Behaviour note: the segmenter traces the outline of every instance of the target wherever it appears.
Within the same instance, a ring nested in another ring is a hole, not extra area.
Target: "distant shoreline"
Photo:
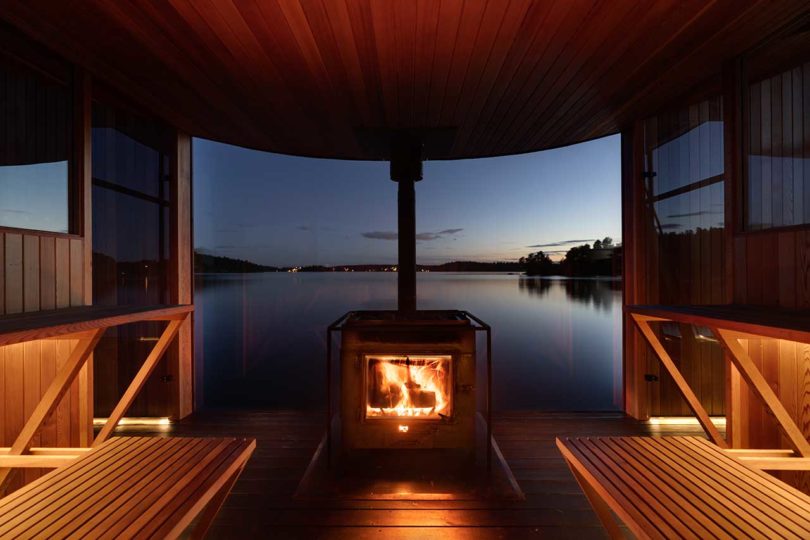
[[[467,271],[445,270],[440,270],[436,271],[426,271],[417,273],[432,274],[501,275],[512,275],[519,278],[534,280],[555,281],[621,281],[623,276],[529,276],[522,272],[504,271]],[[330,273],[343,274],[347,273],[368,274],[396,274],[396,272],[386,271],[358,271],[354,272],[336,271],[327,271],[293,272],[282,271],[218,272],[194,272],[194,276],[247,275],[284,274],[292,273],[313,274]]]
[[[196,252],[194,259],[195,274],[238,274],[261,273],[397,273],[397,265],[387,264],[364,264],[327,266],[319,265],[280,267],[261,265],[250,261]],[[530,275],[525,272],[533,269],[523,261],[519,262],[511,261],[482,262],[476,261],[453,261],[436,265],[416,265],[417,273],[486,273],[509,274],[542,279],[616,279],[608,273],[589,273],[593,271],[600,272],[605,271],[604,265],[578,268],[579,272],[571,272],[578,275]]]

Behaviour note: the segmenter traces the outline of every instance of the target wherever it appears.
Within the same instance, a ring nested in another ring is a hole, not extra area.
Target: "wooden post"
[[[83,269],[82,300],[84,305],[92,305],[92,241],[92,94],[92,77],[87,70],[77,67],[74,71],[74,162],[74,182],[75,198],[72,207],[74,213],[73,220],[74,231],[82,236]],[[93,357],[91,353],[78,375],[79,417],[79,441],[81,446],[89,446],[93,437],[94,396],[93,391]]]
[[[643,128],[641,122],[637,122],[628,128],[623,130],[621,136],[622,182],[623,289],[623,305],[642,304],[647,302],[645,286],[646,264],[645,254],[646,244],[643,233],[643,200],[640,180],[643,166],[641,156]],[[649,417],[648,390],[644,375],[646,365],[646,352],[643,342],[629,316],[623,316],[624,409],[627,414],[638,419],[645,419]]]
[[[191,137],[184,133],[177,133],[172,159],[171,178],[172,188],[171,225],[170,301],[174,304],[193,304],[192,185],[192,144]],[[192,413],[194,405],[193,390],[193,314],[185,320],[178,333],[177,344],[173,349],[171,359],[175,361],[175,379],[172,383],[172,401],[173,417],[180,419]]]
[[[743,223],[742,208],[742,183],[744,163],[742,159],[744,114],[742,93],[743,89],[742,61],[739,57],[725,63],[722,72],[724,147],[724,229],[723,233],[724,245],[724,282],[723,299],[724,303],[733,303],[735,286],[735,238]],[[735,366],[731,360],[729,353],[724,350],[724,358],[726,365],[726,435],[732,449],[743,446],[744,430],[742,404],[742,394],[746,389]]]

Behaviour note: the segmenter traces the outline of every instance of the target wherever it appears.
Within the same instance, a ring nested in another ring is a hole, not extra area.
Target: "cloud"
[[[443,237],[455,235],[463,230],[463,228],[454,228],[452,229],[447,229],[437,232],[424,232],[416,234],[416,241],[430,241],[439,239]],[[363,237],[371,239],[384,240],[398,240],[398,233],[393,231],[372,231],[362,233]]]
[[[566,246],[572,244],[587,243],[595,241],[597,239],[572,239],[574,240],[569,240],[553,242],[550,243],[531,245],[527,247],[533,248],[556,247]]]
[[[705,211],[698,211],[694,212],[691,212],[675,214],[670,214],[666,216],[669,218],[674,218],[695,217],[710,214],[715,214],[720,212],[714,211],[715,212]]]
[[[384,240],[398,240],[398,233],[394,232],[386,231],[373,231],[369,232],[362,233],[363,237],[371,239]]]

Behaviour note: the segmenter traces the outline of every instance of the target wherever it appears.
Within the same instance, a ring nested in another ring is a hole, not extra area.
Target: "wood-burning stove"
[[[341,450],[347,453],[363,449],[454,449],[472,454],[475,448],[476,384],[476,331],[483,328],[462,311],[359,311],[349,313],[338,327],[342,333],[340,361],[340,418]]]

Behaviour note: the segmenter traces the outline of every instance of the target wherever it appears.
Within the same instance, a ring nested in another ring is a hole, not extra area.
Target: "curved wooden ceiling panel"
[[[384,146],[370,141],[391,129],[438,129],[441,137],[428,137],[427,157],[436,159],[473,157],[520,153],[569,144],[617,132],[626,123],[645,115],[717,73],[721,62],[741,53],[808,9],[806,1],[700,0],[164,0],[85,0],[81,1],[17,0],[3,2],[2,18],[75,61],[191,134],[234,144],[288,154],[357,159],[384,159]]]

